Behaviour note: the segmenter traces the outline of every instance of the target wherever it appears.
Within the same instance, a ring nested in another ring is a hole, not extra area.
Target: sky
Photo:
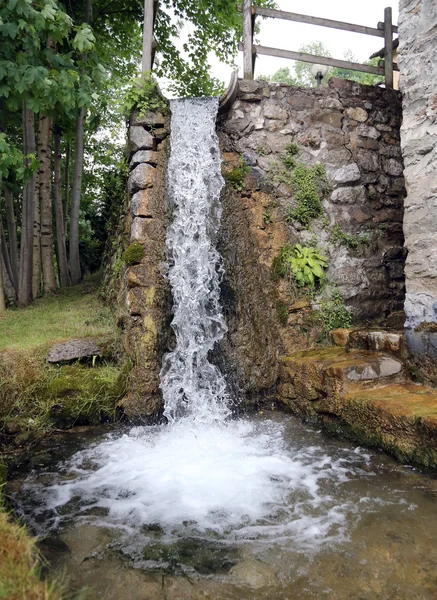
[[[261,45],[283,49],[298,51],[301,46],[313,41],[321,41],[331,53],[332,57],[342,59],[346,50],[351,50],[360,62],[364,62],[371,54],[384,46],[383,38],[353,33],[324,27],[320,27],[276,19],[261,19],[256,17],[261,24],[260,34],[256,36]],[[384,20],[384,8],[391,6],[393,13],[393,23],[397,25],[398,17],[398,0],[304,0],[275,0],[280,10],[337,20],[354,24],[376,27],[378,22]],[[294,61],[265,56],[259,56],[256,60],[255,76],[272,74],[282,67],[293,67]],[[216,77],[228,84],[230,80],[232,69],[211,56],[211,62],[213,73]],[[240,71],[240,78],[242,73],[242,53],[240,52],[237,61]]]

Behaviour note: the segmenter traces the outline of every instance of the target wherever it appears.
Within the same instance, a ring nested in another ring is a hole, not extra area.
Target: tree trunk
[[[19,306],[26,306],[32,301],[32,268],[33,246],[33,235],[36,175],[34,173],[29,181],[25,184],[23,192],[22,220],[21,235],[20,264],[18,299]],[[35,146],[34,113],[27,106],[25,100],[23,103],[23,151],[25,156],[31,154],[35,155],[36,150]]]
[[[0,238],[0,315],[5,312],[6,308],[5,301],[4,289],[3,280],[3,271],[2,248],[2,244],[1,235]],[[2,181],[0,177],[0,202],[1,204],[1,185]],[[1,205],[0,204],[0,209],[1,209]],[[0,211],[0,216],[1,214],[1,210]]]
[[[76,122],[76,139],[74,169],[71,206],[70,223],[69,250],[71,280],[73,284],[79,283],[82,277],[80,264],[79,251],[79,217],[83,170],[84,156],[84,127],[86,116],[86,108],[82,107]],[[92,5],[91,0],[86,0],[85,15],[85,22],[90,23],[92,15]],[[86,53],[81,57],[84,63],[87,59]]]
[[[43,284],[44,294],[52,294],[56,289],[56,282],[54,265],[53,242],[53,226],[52,205],[51,182],[51,156],[52,134],[52,118],[44,115],[40,114],[39,125],[38,145],[39,173],[39,193],[41,216],[41,258],[43,278]]]
[[[59,272],[60,284],[61,288],[68,286],[70,282],[67,259],[63,211],[61,189],[61,136],[59,130],[54,133],[54,196],[56,223],[57,251]]]
[[[11,262],[6,240],[3,224],[2,220],[0,215],[0,232],[1,250],[1,254],[3,258],[3,263],[5,270],[3,274],[3,280],[4,278],[5,272],[9,279],[11,284],[16,292],[17,284],[13,274]]]
[[[67,142],[66,147],[65,169],[64,188],[64,206],[63,210],[64,218],[64,232],[66,238],[67,234],[69,205],[70,179],[70,165],[71,151],[70,142]]]
[[[6,223],[8,231],[9,247],[9,251],[13,276],[16,285],[18,288],[19,272],[19,259],[17,238],[17,234],[12,191],[6,186],[5,191]]]
[[[38,174],[36,176],[35,188],[36,188],[34,213],[33,234],[32,269],[32,298],[35,299],[40,295],[41,289],[41,219],[40,204]]]

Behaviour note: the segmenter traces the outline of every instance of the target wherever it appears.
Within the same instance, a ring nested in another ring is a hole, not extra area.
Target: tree
[[[270,81],[305,87],[316,87],[316,81],[312,73],[313,64],[301,61],[296,61],[294,67],[294,73],[287,67],[282,67],[271,76],[261,78]],[[383,76],[375,75],[349,69],[334,67],[329,67],[327,74],[324,77],[323,81],[327,82],[330,77],[335,77],[355,81],[367,85],[376,85],[383,80]],[[331,57],[330,52],[321,41],[314,41],[299,47],[299,52],[307,53],[318,56]],[[359,62],[350,49],[344,52],[344,59],[351,62]],[[378,64],[378,59],[364,61],[364,64],[375,66]]]

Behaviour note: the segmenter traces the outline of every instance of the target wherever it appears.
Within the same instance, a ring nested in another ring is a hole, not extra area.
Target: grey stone
[[[143,115],[139,115],[139,113],[135,112],[132,118],[132,126],[147,126],[151,127],[164,126],[166,122],[166,117],[160,112],[152,112],[148,111]]]
[[[391,158],[387,161],[386,166],[386,172],[390,175],[394,176],[398,176],[402,175],[403,171],[403,167],[401,163],[393,158]]]
[[[334,171],[330,171],[330,177],[333,182],[338,183],[347,183],[358,182],[361,176],[360,171],[356,163],[351,163],[340,168]]]
[[[94,339],[82,338],[84,339],[77,339],[55,344],[49,350],[47,358],[47,362],[52,363],[68,362],[83,358],[87,358],[101,355],[101,351],[97,343]]]
[[[273,586],[279,582],[272,568],[259,560],[249,559],[240,562],[231,569],[230,573],[233,578],[247,586],[256,589]]]
[[[363,170],[368,171],[378,171],[380,167],[378,157],[376,153],[369,151],[363,150],[357,151],[357,161],[359,165]]]
[[[367,137],[373,139],[378,139],[381,137],[381,133],[375,128],[371,126],[370,126],[362,124],[357,128],[359,135],[363,137]]]
[[[363,204],[366,200],[366,195],[365,188],[361,186],[354,187],[343,187],[335,189],[332,193],[331,198],[332,202],[338,204]]]
[[[151,133],[147,131],[141,126],[131,126],[129,132],[129,147],[131,155],[139,150],[154,150],[154,138]]]
[[[155,151],[149,150],[140,150],[134,154],[130,162],[130,167],[131,169],[135,168],[138,164],[145,163],[157,166],[159,153]]]
[[[128,181],[128,189],[131,194],[136,191],[148,188],[153,186],[155,173],[155,168],[148,164],[143,164],[143,163],[136,166],[132,171],[129,176]]]

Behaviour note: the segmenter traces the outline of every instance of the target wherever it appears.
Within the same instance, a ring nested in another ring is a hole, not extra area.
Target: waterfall
[[[168,195],[174,211],[174,220],[167,233],[168,273],[174,304],[174,317],[172,325],[176,338],[176,348],[164,357],[161,373],[161,384],[165,405],[165,414],[170,421],[183,417],[205,424],[224,420],[229,413],[229,401],[224,378],[218,369],[209,360],[209,355],[215,345],[225,334],[227,329],[219,302],[222,268],[220,257],[214,246],[214,242],[221,218],[220,193],[224,183],[221,173],[221,160],[215,128],[218,102],[215,98],[171,100],[172,125],[170,157],[168,167]]]

